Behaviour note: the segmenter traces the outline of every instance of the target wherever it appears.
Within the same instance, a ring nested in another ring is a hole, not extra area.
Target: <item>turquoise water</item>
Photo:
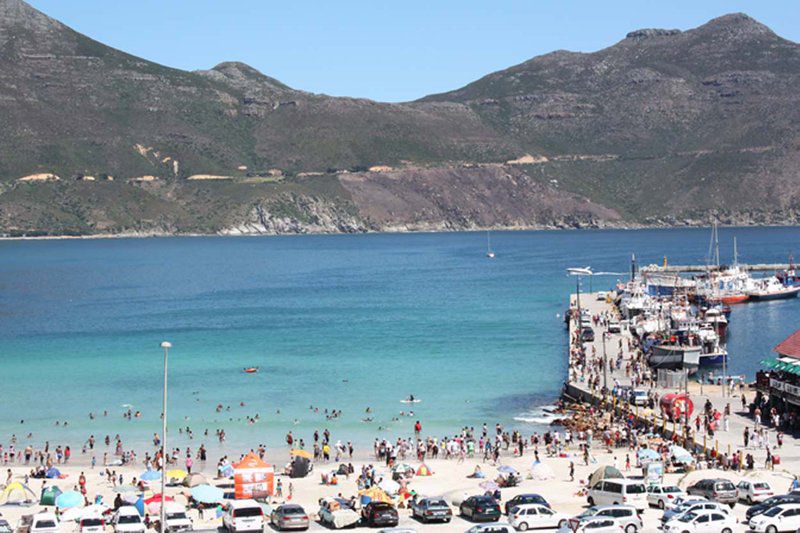
[[[566,342],[561,315],[575,280],[564,275],[566,267],[591,265],[596,271],[626,272],[631,251],[643,262],[660,262],[665,254],[673,262],[703,262],[710,232],[703,229],[674,230],[522,232],[497,232],[491,237],[498,258],[486,259],[484,233],[223,238],[179,238],[0,242],[0,344],[3,408],[0,412],[0,440],[33,432],[36,443],[45,439],[78,447],[90,435],[121,434],[126,444],[145,444],[160,427],[162,339],[174,343],[170,355],[170,425],[190,425],[196,434],[191,446],[214,444],[213,430],[224,427],[228,435],[227,449],[238,451],[258,445],[279,446],[288,430],[310,442],[313,429],[330,428],[333,438],[367,444],[376,436],[408,435],[418,418],[426,431],[450,435],[463,426],[500,423],[530,429],[542,406],[556,399],[566,370]],[[732,372],[752,374],[769,349],[800,324],[800,301],[740,305],[732,315],[730,347]],[[741,261],[784,261],[797,246],[797,228],[720,229],[722,243],[737,235]],[[399,402],[411,393],[422,399],[413,416],[391,419],[410,407]],[[329,421],[308,406],[343,410],[342,418]],[[142,411],[142,418],[129,421],[122,418],[123,403]],[[618,277],[595,278],[594,289],[609,287]],[[187,437],[173,433],[173,444],[189,445]],[[108,410],[108,416],[90,420],[87,413]],[[249,426],[244,418],[259,413],[261,422]],[[259,365],[260,373],[248,376],[240,370]],[[215,413],[216,404],[231,405],[230,412]],[[57,419],[70,421],[68,428],[54,426]]]

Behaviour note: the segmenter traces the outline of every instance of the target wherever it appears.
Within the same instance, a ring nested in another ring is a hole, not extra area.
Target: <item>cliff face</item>
[[[714,217],[740,222],[793,222],[800,211],[800,47],[743,14],[726,15],[690,31],[646,29],[633,31],[617,44],[593,53],[554,52],[487,76],[460,89],[400,105],[318,95],[296,90],[241,63],[223,63],[207,71],[185,72],[157,65],[95,42],[17,0],[0,0],[0,193],[0,234],[69,234],[143,232],[251,233],[577,226],[699,223]]]

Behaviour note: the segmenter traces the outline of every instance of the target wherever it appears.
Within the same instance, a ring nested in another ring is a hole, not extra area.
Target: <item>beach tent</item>
[[[4,504],[16,504],[35,503],[37,499],[34,492],[26,485],[20,482],[12,482],[5,487],[0,495],[0,501]]]
[[[624,478],[623,474],[616,468],[609,466],[599,467],[590,477],[589,480],[588,487],[592,487],[598,482],[605,479],[620,479]]]
[[[186,487],[192,488],[196,486],[208,484],[207,478],[203,474],[199,473],[191,473],[184,478],[182,484]]]
[[[540,461],[535,461],[531,467],[530,472],[531,478],[534,480],[541,481],[550,480],[555,478],[555,474],[550,466]]]
[[[421,476],[423,477],[430,476],[434,473],[433,472],[426,464],[423,464],[417,469],[416,474],[417,476]]]
[[[61,473],[58,469],[54,467],[50,467],[45,473],[45,477],[51,479],[55,478],[59,478],[61,477]]]
[[[201,503],[210,504],[221,502],[224,497],[224,491],[216,487],[209,485],[200,485],[191,489],[191,495],[193,499]]]
[[[311,464],[309,459],[300,456],[296,456],[291,463],[291,467],[290,478],[302,478],[308,475],[311,469]]]
[[[47,506],[50,505],[55,505],[56,498],[62,493],[59,487],[55,486],[51,486],[43,489],[40,497],[39,504]]]
[[[234,475],[235,499],[262,498],[273,495],[274,477],[274,467],[260,459],[255,453],[249,453],[238,463],[234,464]]]

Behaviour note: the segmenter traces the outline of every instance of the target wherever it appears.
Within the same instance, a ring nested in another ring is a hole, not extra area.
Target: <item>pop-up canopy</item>
[[[249,453],[238,463],[234,464],[234,475],[235,499],[264,498],[273,494],[274,474],[274,467],[260,459],[255,453]]]

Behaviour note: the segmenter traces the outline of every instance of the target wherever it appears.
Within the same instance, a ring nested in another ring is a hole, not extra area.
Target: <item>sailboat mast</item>
[[[718,271],[720,267],[719,241],[718,240],[718,230],[717,223],[715,220],[714,227],[714,235],[715,257],[715,262]]]
[[[734,235],[733,239],[733,243],[734,261],[734,266],[738,266],[738,256],[737,243],[737,239]]]

